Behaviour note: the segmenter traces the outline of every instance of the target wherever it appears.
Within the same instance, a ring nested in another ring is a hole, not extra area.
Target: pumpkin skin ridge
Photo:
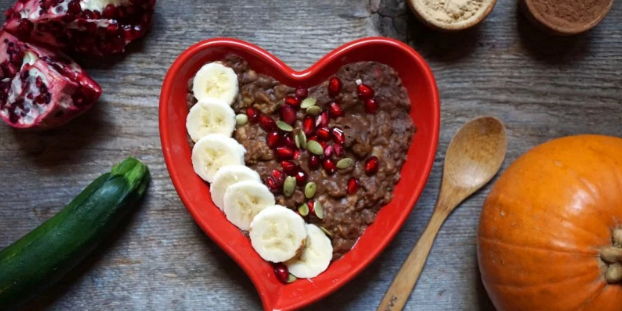
[[[513,170],[511,166],[507,171],[518,180],[499,178],[498,183],[503,183],[502,188],[512,188],[515,184],[518,189],[496,194],[494,187],[489,197],[496,196],[493,200],[487,200],[485,207],[489,215],[482,211],[482,220],[489,217],[491,225],[481,226],[478,232],[478,258],[483,281],[494,305],[500,311],[518,310],[541,311],[564,311],[579,310],[618,311],[622,309],[622,286],[618,284],[607,284],[604,280],[602,267],[599,262],[600,249],[611,246],[611,229],[620,227],[622,216],[622,139],[596,135],[581,135],[548,142],[533,149],[515,161],[521,166],[532,165],[532,171]],[[511,257],[517,247],[522,248],[521,252],[535,252],[544,253],[536,258],[522,258],[515,260]],[[559,183],[555,185],[542,185],[550,192],[549,201],[561,206],[545,205],[546,199],[545,191],[537,189],[539,185],[528,185],[535,180],[545,183]],[[515,291],[501,290],[498,286],[510,286],[514,284],[527,289],[522,297],[516,297]],[[524,201],[529,201],[531,197],[515,200],[533,190],[535,206],[529,208]],[[536,235],[540,232],[546,232],[547,225],[559,228],[560,233],[543,234],[543,238]],[[539,265],[523,270],[516,270],[521,267],[520,260],[525,260],[530,264]],[[540,282],[521,275],[542,273]],[[559,281],[570,283],[560,287],[552,283],[555,272]],[[554,253],[559,249],[570,250],[561,254],[546,254],[547,246]],[[560,268],[547,269],[554,264],[544,258],[559,262]],[[551,286],[547,289],[534,288],[539,283],[546,287],[548,281]],[[522,232],[530,236],[523,239],[518,235]],[[578,275],[578,270],[583,270],[585,277]],[[495,250],[482,253],[482,248]],[[585,262],[589,262],[584,269],[579,268]],[[538,168],[532,163],[537,163],[545,168]],[[556,244],[551,243],[557,239],[562,242]],[[527,185],[516,185],[522,181]],[[548,225],[543,219],[549,219]],[[556,167],[561,162],[562,168]],[[550,179],[547,173],[553,175]]]

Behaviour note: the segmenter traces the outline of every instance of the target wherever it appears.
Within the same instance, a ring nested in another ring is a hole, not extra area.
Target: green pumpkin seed
[[[289,274],[288,278],[287,283],[292,283],[296,281],[297,279],[294,275],[290,274]]]
[[[309,98],[304,99],[301,104],[301,108],[304,109],[306,109],[316,105],[317,100],[314,98],[309,97]]]
[[[330,238],[334,237],[333,236],[333,234],[329,231],[323,227],[320,226],[319,228]]]
[[[239,126],[242,126],[247,124],[248,122],[248,116],[245,114],[239,114],[235,116],[236,120],[236,124]]]
[[[277,121],[276,124],[278,128],[282,130],[282,131],[289,132],[293,131],[293,130],[292,126],[282,121]]]
[[[350,158],[343,158],[337,162],[336,167],[339,169],[346,169],[353,165],[354,164],[354,160]]]
[[[307,204],[305,203],[298,207],[298,211],[300,215],[304,217],[308,215],[309,213],[309,208]]]
[[[307,150],[316,155],[323,155],[324,151],[322,146],[316,141],[312,140],[309,140],[307,144]]]
[[[319,201],[316,201],[314,204],[314,211],[316,216],[320,219],[324,219],[324,212],[323,207]]]
[[[283,192],[286,197],[290,197],[294,192],[296,184],[296,180],[295,179],[293,176],[289,176],[284,180]]]
[[[300,131],[299,131],[295,138],[299,143],[300,146],[297,145],[299,149],[300,148],[307,148],[307,140],[306,135],[302,130]]]
[[[294,135],[294,139],[296,147],[300,149],[301,147],[301,145],[300,140],[298,135]]]
[[[305,187],[304,191],[306,199],[312,199],[315,194],[317,189],[317,185],[313,182],[310,182],[305,185]]]
[[[318,106],[313,106],[306,109],[306,113],[310,115],[315,116],[319,115],[322,111],[322,109]]]

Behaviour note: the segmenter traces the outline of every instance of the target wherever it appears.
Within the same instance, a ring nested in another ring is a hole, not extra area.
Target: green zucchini
[[[13,310],[50,287],[74,267],[106,238],[144,195],[150,179],[148,168],[137,159],[129,158],[113,168],[111,172],[101,176],[94,181],[71,202],[56,215],[11,245],[0,251],[0,310]]]

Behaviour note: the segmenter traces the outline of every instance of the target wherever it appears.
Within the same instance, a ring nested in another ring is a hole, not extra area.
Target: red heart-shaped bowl
[[[195,220],[206,233],[213,240],[240,265],[251,279],[259,293],[265,310],[294,310],[310,304],[332,293],[361,272],[387,245],[396,234],[413,208],[423,189],[429,175],[436,152],[439,130],[439,97],[435,80],[426,62],[410,47],[398,41],[385,38],[368,38],[352,42],[333,51],[310,68],[299,72],[293,70],[271,54],[251,44],[234,39],[218,38],[197,43],[181,54],[168,71],[162,89],[160,101],[160,131],[164,157],[173,183],[183,202]],[[191,162],[191,150],[188,143],[185,125],[188,109],[186,101],[188,81],[205,63],[221,59],[231,53],[243,57],[255,71],[272,77],[290,86],[312,87],[326,80],[342,66],[348,63],[363,61],[375,61],[389,65],[398,72],[412,104],[410,115],[417,128],[406,162],[402,169],[402,178],[395,189],[395,198],[378,213],[376,221],[368,228],[351,251],[331,265],[327,271],[312,280],[300,280],[284,286],[276,278],[271,264],[261,259],[251,246],[249,239],[227,220],[222,212],[212,203],[208,185],[195,174]]]

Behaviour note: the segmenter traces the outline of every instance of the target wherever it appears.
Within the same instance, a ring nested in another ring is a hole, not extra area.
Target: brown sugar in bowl
[[[537,25],[554,34],[561,35],[576,35],[587,31],[599,24],[603,20],[610,10],[614,0],[522,0],[522,6],[529,19]]]

